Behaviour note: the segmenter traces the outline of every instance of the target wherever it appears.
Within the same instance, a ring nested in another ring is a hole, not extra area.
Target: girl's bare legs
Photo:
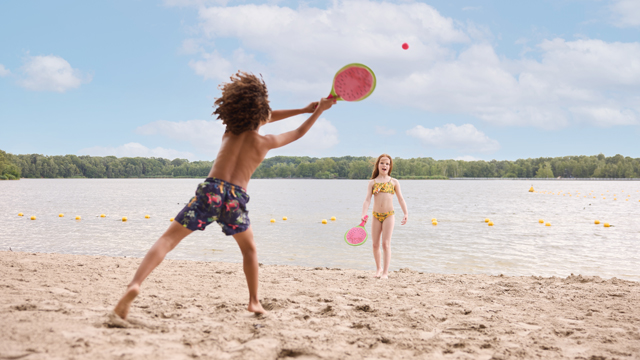
[[[379,277],[382,275],[383,269],[381,265],[381,259],[380,248],[382,228],[382,223],[378,220],[374,218],[372,224],[372,234],[373,252],[376,265],[376,272],[375,277]]]
[[[395,220],[395,216],[393,215],[385,219],[385,220],[382,224],[382,236],[383,262],[383,271],[380,277],[387,280],[391,254],[390,248],[390,244],[392,233],[394,228]]]
[[[193,231],[183,227],[179,222],[172,222],[164,234],[158,239],[145,256],[127,289],[125,293],[114,309],[114,312],[123,319],[126,319],[132,302],[140,292],[140,285],[146,278],[163,260],[168,252],[174,249],[182,239],[183,239]]]
[[[253,234],[251,225],[246,231],[233,235],[234,238],[239,246],[243,256],[243,267],[249,291],[249,298],[248,311],[261,314],[266,312],[259,301],[258,296],[258,287],[259,283],[258,279],[259,275],[259,266]]]

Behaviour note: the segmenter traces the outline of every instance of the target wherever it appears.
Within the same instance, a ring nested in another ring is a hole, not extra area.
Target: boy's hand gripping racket
[[[331,92],[328,98],[335,98],[336,100],[355,101],[360,101],[368,97],[374,90],[376,86],[376,77],[372,70],[368,67],[362,64],[357,63],[353,63],[345,66],[338,71],[334,77]]]
[[[346,243],[352,246],[357,246],[361,245],[365,243],[368,237],[368,235],[364,226],[366,223],[369,215],[365,215],[364,219],[359,226],[354,227],[346,232],[344,238]]]

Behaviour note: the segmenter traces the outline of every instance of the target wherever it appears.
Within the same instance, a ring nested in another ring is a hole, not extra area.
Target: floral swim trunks
[[[179,213],[174,219],[185,227],[193,231],[198,230],[204,230],[206,226],[215,221],[222,227],[222,231],[227,235],[232,235],[246,231],[250,225],[250,220],[246,209],[246,205],[250,199],[244,188],[215,178],[207,178],[204,182],[199,184],[194,197],[190,201]]]

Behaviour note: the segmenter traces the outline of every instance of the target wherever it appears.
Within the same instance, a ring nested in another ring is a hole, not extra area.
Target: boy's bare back
[[[227,132],[223,136],[221,145],[216,159],[213,165],[208,177],[221,179],[240,186],[246,188],[250,178],[253,173],[265,157],[269,149],[265,145],[266,142],[263,136],[259,134],[257,130],[252,131],[246,131],[238,135]]]
[[[313,110],[313,114],[297,129],[277,135],[260,135],[258,130],[248,130],[236,135],[229,131],[224,133],[219,151],[208,177],[221,179],[240,186],[246,188],[253,173],[266,156],[269,150],[286,145],[302,137],[314,123],[323,111],[328,109],[335,103],[335,99],[321,99],[320,101],[309,104],[306,108],[295,111],[300,114]],[[265,119],[263,125],[292,115],[281,111],[273,111],[269,119]]]

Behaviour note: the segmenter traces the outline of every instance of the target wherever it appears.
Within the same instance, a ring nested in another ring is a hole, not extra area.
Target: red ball
[[[403,49],[406,50],[410,47],[409,46],[407,43],[403,43],[402,46]]]

